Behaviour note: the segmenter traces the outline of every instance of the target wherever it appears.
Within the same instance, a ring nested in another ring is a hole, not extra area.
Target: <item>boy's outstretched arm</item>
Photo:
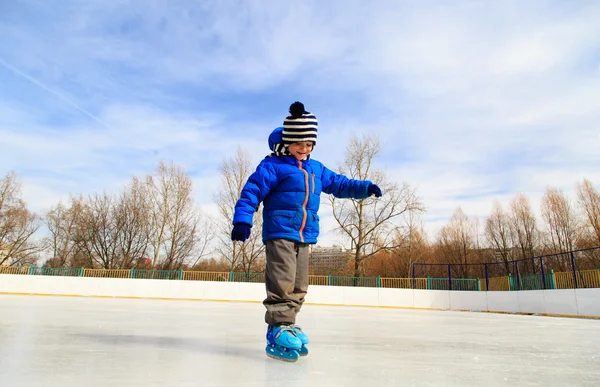
[[[364,199],[373,195],[379,198],[382,194],[381,189],[375,184],[368,180],[359,180],[351,179],[343,175],[334,172],[323,166],[323,173],[321,179],[323,185],[321,190],[327,194],[331,194],[339,198],[343,198]]]
[[[254,213],[266,196],[277,183],[277,178],[274,170],[271,164],[262,162],[248,179],[235,206],[232,225],[245,224],[251,228]]]

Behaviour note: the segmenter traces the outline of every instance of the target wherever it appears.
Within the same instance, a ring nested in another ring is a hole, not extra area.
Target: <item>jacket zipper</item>
[[[305,176],[305,180],[306,190],[305,199],[302,207],[303,211],[303,218],[301,226],[299,233],[302,244],[303,242],[304,244],[303,231],[306,224],[307,217],[307,213],[306,208],[309,197],[309,181],[308,172],[302,168],[302,163],[299,159],[298,164],[299,162],[299,169],[303,172]]]
[[[315,191],[315,179],[314,181],[315,176],[313,172],[312,177],[312,192],[314,195]]]

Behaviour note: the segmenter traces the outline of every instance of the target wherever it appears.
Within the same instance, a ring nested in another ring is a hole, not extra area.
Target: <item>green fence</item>
[[[30,267],[29,271],[29,275],[55,276],[68,276],[79,277],[83,276],[83,268],[56,268],[34,267]]]
[[[479,279],[473,279],[453,278],[449,280],[448,278],[430,278],[426,279],[428,284],[427,289],[432,290],[446,290],[469,291],[480,291],[480,283]]]
[[[379,277],[362,277],[340,276],[330,276],[328,286],[339,286],[362,287],[380,287],[380,281]]]
[[[535,290],[552,289],[556,289],[554,274],[552,271],[550,273],[546,273],[543,277],[541,274],[531,274],[519,275],[519,280],[518,284],[514,275],[510,275],[510,284],[511,290]]]
[[[265,283],[265,277],[264,273],[242,272],[230,272],[230,282],[236,282],[259,283]]]
[[[149,279],[172,280],[182,280],[183,276],[183,270],[149,270],[131,269],[130,278],[143,279]]]
[[[338,276],[309,276],[309,283],[314,286],[333,286],[356,287],[385,288],[410,288],[432,290],[472,291],[507,291],[574,288],[575,279],[572,272],[555,272],[551,270],[543,274],[522,274],[518,276],[511,274],[502,277],[480,278],[393,278]],[[79,277],[120,278],[165,280],[181,280],[258,283],[265,283],[265,274],[261,272],[207,272],[176,270],[105,269],[27,267],[20,267],[0,266],[0,274]],[[600,287],[600,270],[579,271],[577,279],[578,287]]]

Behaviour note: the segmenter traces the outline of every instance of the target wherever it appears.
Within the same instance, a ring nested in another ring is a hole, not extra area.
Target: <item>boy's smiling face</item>
[[[313,149],[313,143],[309,141],[304,142],[291,143],[288,147],[288,149],[291,155],[295,156],[299,160],[305,160],[312,151]]]

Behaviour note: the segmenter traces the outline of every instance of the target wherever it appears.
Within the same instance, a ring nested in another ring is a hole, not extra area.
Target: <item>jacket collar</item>
[[[280,156],[280,159],[286,163],[291,165],[298,166],[298,161],[295,156],[291,155],[286,155],[284,156]],[[301,161],[303,166],[304,167],[305,167],[309,164],[310,158],[310,154],[306,159]]]
[[[286,161],[297,165],[299,160],[294,156],[292,155],[287,155],[282,157],[285,159],[286,159]],[[305,160],[301,160],[303,164],[307,164],[310,159],[310,155],[308,155],[308,156]]]

